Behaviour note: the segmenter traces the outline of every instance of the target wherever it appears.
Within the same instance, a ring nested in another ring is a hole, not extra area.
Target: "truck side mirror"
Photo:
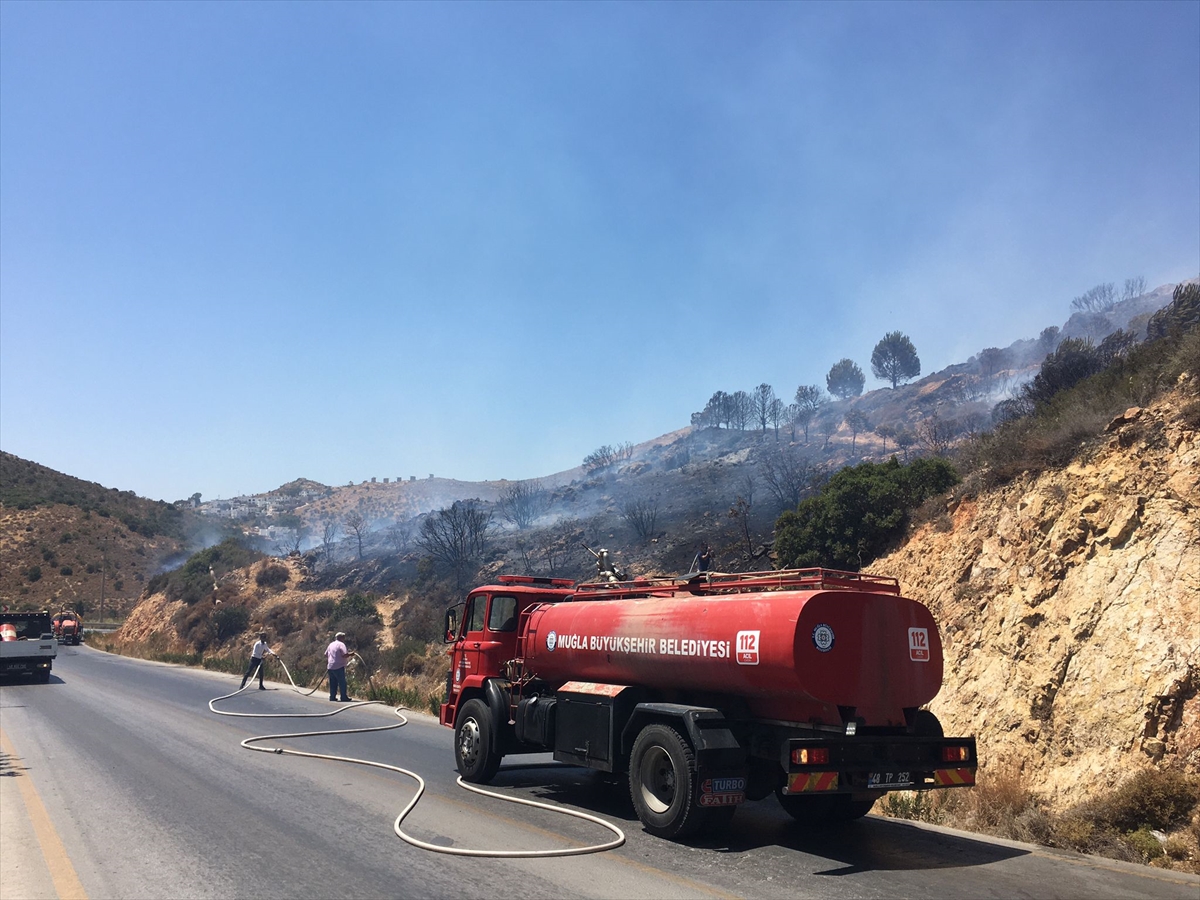
[[[457,607],[453,607],[447,610],[445,620],[444,643],[453,643],[457,638]]]

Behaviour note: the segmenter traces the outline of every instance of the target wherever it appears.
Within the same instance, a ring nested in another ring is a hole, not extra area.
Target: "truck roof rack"
[[[570,579],[556,578],[540,576],[533,576],[511,575],[499,575],[498,583],[510,585],[521,584],[557,587],[562,588],[570,588],[575,586],[575,582]]]
[[[819,568],[774,570],[739,573],[692,573],[683,577],[642,578],[624,582],[589,582],[576,585],[575,599],[613,599],[631,597],[665,597],[680,593],[705,594],[727,594],[754,591],[809,590],[846,590],[900,595],[899,580],[893,577]]]

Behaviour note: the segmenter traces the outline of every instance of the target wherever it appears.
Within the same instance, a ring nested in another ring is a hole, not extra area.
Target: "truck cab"
[[[563,601],[572,597],[575,584],[572,580],[529,576],[501,575],[496,584],[482,586],[472,590],[464,602],[448,609],[446,616],[445,640],[450,646],[451,665],[447,680],[446,700],[439,711],[442,725],[455,726],[459,710],[471,699],[487,700],[488,679],[506,679],[506,667],[517,657],[517,632],[521,616],[542,603]]]

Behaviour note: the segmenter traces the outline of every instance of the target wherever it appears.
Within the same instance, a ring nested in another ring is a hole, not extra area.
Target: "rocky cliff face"
[[[1200,772],[1200,446],[1195,429],[1181,420],[1177,396],[1147,409],[1132,409],[1109,425],[1107,446],[1084,461],[949,506],[947,516],[921,527],[900,550],[872,565],[871,571],[899,577],[906,594],[928,603],[941,627],[946,661],[944,688],[931,707],[951,734],[976,734],[984,768],[1020,767],[1032,787],[1064,806],[1120,781],[1133,769],[1158,762]]]

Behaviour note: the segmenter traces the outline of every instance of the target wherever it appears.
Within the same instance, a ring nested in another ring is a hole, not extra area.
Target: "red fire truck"
[[[926,606],[901,596],[897,580],[861,573],[808,569],[580,583],[552,578],[506,576],[470,592],[465,602],[446,611],[446,636],[452,660],[440,722],[455,729],[456,764],[465,781],[487,783],[507,755],[551,751],[556,760],[627,777],[634,808],[647,831],[670,839],[729,822],[740,803],[776,795],[788,814],[809,823],[860,818],[889,790],[923,790],[973,785],[977,763],[974,737],[944,737],[939,720],[923,707],[938,694],[944,676],[939,632]]]

